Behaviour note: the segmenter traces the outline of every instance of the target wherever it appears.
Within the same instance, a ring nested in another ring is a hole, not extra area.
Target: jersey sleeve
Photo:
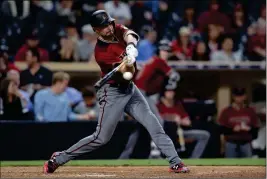
[[[121,24],[116,24],[116,33],[119,38],[124,40],[127,35],[132,34],[137,40],[138,42],[140,39],[140,38],[138,34],[132,30]]]

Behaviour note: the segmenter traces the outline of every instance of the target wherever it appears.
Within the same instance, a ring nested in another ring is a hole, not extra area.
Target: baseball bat
[[[180,147],[181,148],[178,150],[182,152],[186,150],[185,145],[185,141],[184,137],[183,130],[179,124],[178,125],[177,132],[179,140]]]
[[[110,80],[115,73],[126,63],[127,63],[127,60],[124,60],[123,62],[111,71],[98,81],[96,82],[95,87],[99,89],[100,88],[105,84],[106,84],[108,80]]]
[[[181,121],[178,119],[180,119],[177,115],[175,119],[177,125],[177,129],[178,141],[180,145],[179,152],[182,152],[186,150],[185,145],[185,140],[183,130],[180,124]]]

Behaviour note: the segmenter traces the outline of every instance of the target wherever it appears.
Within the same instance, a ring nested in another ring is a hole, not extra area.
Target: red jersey
[[[18,51],[16,55],[15,56],[15,61],[25,61],[26,52],[28,51],[29,47],[27,45],[23,45]],[[42,48],[39,48],[38,46],[38,51],[40,55],[40,61],[45,62],[49,61],[49,55],[48,51]]]
[[[258,48],[266,49],[266,36],[256,35],[252,36],[248,39],[248,52],[253,52],[255,48],[260,47]]]
[[[138,73],[136,76],[135,81],[136,86],[140,89],[146,92],[147,94],[152,95],[158,93],[162,90],[164,83],[165,78],[168,76],[171,71],[171,67],[166,63],[168,62],[156,56],[154,56],[146,63]]]
[[[185,117],[189,117],[187,113],[184,109],[182,105],[182,104],[177,102],[174,106],[170,107],[166,106],[164,103],[160,102],[157,105],[157,107],[159,111],[159,112],[164,120],[171,121],[173,121],[174,122],[176,117],[178,116],[182,119],[187,118]]]
[[[99,37],[95,47],[95,52],[94,50],[95,56],[96,62],[97,62],[101,70],[103,76],[112,70],[117,64],[121,63],[126,54],[125,50],[127,45],[124,39],[125,36],[129,34],[133,34],[137,38],[137,42],[139,40],[139,36],[136,33],[124,26],[116,23],[115,28],[115,33],[114,31],[115,40],[113,41],[109,41],[105,40],[101,37]]]
[[[236,125],[241,125],[241,123],[245,123],[248,126],[253,127],[257,127],[259,126],[257,114],[255,112],[253,108],[249,107],[245,107],[238,109],[236,107],[232,106],[225,108],[221,113],[218,121],[220,125],[233,129],[235,126]],[[239,131],[241,132],[236,132],[233,134],[225,136],[225,139],[228,141],[250,141],[252,138],[251,134],[249,132],[243,131]]]
[[[191,44],[190,43],[186,49],[183,49],[182,47],[177,40],[174,40],[172,43],[172,50],[175,54],[176,53],[178,52],[183,54],[187,57],[185,58],[189,58],[190,59],[192,57],[193,53],[194,46]]]

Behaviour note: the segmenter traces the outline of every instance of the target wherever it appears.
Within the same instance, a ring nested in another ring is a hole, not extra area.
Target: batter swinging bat
[[[97,82],[96,81],[95,88],[99,89],[100,88],[110,80],[114,74],[120,70],[120,68],[124,66],[125,64],[126,66],[127,60],[128,59],[123,60],[121,64],[120,64],[115,68],[107,74],[101,79]]]

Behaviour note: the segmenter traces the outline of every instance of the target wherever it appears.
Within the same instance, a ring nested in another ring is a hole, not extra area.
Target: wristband
[[[136,45],[132,42],[129,42],[127,45],[127,46],[132,44],[136,49]]]

